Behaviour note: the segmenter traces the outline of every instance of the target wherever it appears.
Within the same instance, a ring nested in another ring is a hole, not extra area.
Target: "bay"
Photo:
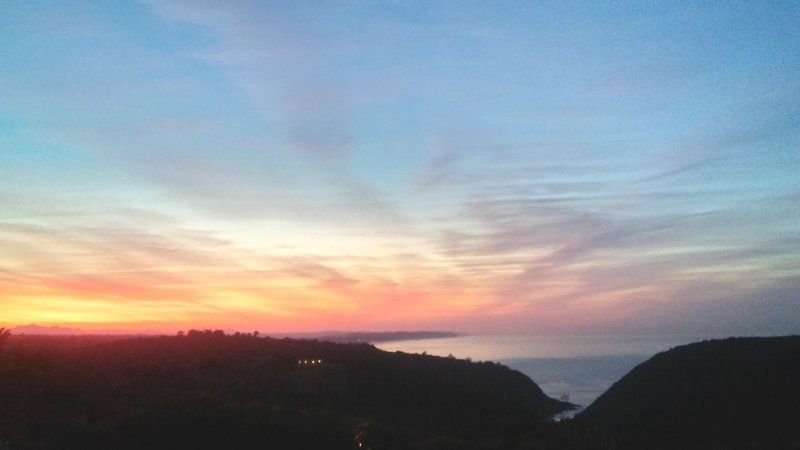
[[[386,351],[396,351],[462,358],[469,358],[475,361],[494,361],[524,373],[537,383],[548,396],[555,398],[566,398],[583,408],[590,404],[614,383],[637,365],[659,352],[678,346],[711,338],[713,336],[531,336],[509,335],[465,335],[455,337],[386,342],[375,345]]]

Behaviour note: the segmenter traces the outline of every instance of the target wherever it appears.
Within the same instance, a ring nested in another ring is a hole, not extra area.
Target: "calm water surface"
[[[490,360],[502,363],[527,375],[537,383],[547,395],[557,398],[567,394],[571,402],[586,407],[631,369],[655,354],[673,347],[712,338],[708,336],[582,336],[568,337],[534,336],[470,335],[450,338],[430,339],[389,342],[377,344],[382,350],[445,356],[452,355],[459,358],[471,358],[476,361]]]

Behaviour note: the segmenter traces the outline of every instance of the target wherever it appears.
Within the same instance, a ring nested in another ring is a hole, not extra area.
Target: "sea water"
[[[677,346],[712,338],[708,336],[572,336],[568,337],[538,336],[467,335],[455,337],[387,342],[376,345],[383,350],[444,356],[451,355],[458,358],[470,358],[474,361],[493,361],[501,363],[525,374],[537,383],[548,396],[555,398],[565,398],[581,407],[586,407],[634,367],[657,353]]]

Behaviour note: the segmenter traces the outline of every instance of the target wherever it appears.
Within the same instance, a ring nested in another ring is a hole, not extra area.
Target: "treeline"
[[[3,327],[1,328],[0,329],[0,353],[1,355],[6,342],[11,335],[10,330],[9,330]]]

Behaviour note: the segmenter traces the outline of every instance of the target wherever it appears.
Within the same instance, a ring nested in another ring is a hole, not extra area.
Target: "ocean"
[[[667,350],[673,347],[712,338],[708,336],[574,336],[570,337],[483,335],[467,335],[456,337],[386,342],[375,345],[387,351],[400,351],[410,353],[424,353],[440,356],[452,355],[458,358],[470,358],[474,361],[492,361],[501,363],[525,374],[538,384],[547,395],[554,398],[567,398],[581,409],[589,405],[615,382],[637,365],[659,352]]]

